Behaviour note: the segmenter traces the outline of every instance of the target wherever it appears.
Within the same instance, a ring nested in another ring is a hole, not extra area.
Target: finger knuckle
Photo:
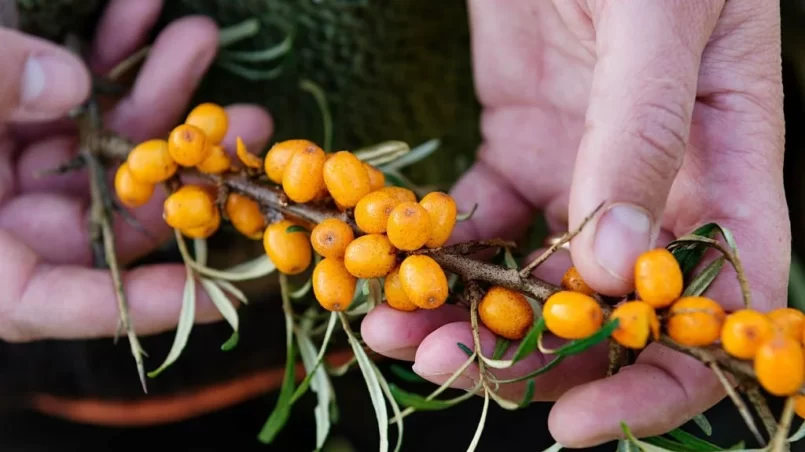
[[[642,174],[652,180],[665,180],[673,177],[681,165],[687,141],[688,127],[688,116],[683,105],[678,102],[667,102],[646,100],[638,104],[634,110],[634,117],[626,131],[627,139],[637,148],[634,153],[635,163]]]

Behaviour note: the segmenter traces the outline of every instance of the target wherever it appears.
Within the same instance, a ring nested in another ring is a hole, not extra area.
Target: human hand
[[[86,170],[59,176],[35,177],[36,173],[56,167],[77,153],[75,125],[59,118],[86,99],[90,88],[89,68],[65,49],[9,29],[0,29],[0,59],[3,63],[0,75],[0,289],[0,339],[17,342],[49,338],[68,339],[113,336],[118,322],[118,311],[109,270],[90,269],[91,257],[87,223],[89,196]],[[180,121],[194,90],[216,54],[218,31],[214,23],[204,17],[188,17],[173,22],[159,35],[130,93],[104,115],[105,126],[135,141],[165,135]],[[186,273],[182,264],[141,266],[123,274],[131,317],[138,335],[153,334],[176,327]],[[162,2],[158,0],[129,1],[111,0],[99,24],[90,63],[94,72],[105,73],[142,45],[158,17]],[[118,256],[123,265],[151,252],[156,245],[152,237],[163,241],[172,237],[172,230],[162,221],[162,204],[167,194],[158,186],[150,203],[132,211],[133,216],[153,236],[149,237],[117,217],[114,226]],[[256,106],[237,105],[227,108],[231,127],[224,143],[231,150],[237,135],[254,148],[265,146],[272,127],[270,116]],[[197,318],[201,323],[219,320],[221,315],[199,289]],[[111,188],[114,172],[108,178]]]
[[[452,190],[461,208],[479,207],[471,221],[457,225],[453,241],[519,236],[541,209],[554,233],[573,229],[604,200],[608,204],[572,243],[570,253],[554,255],[536,274],[556,284],[572,261],[586,281],[601,294],[622,295],[633,289],[632,267],[638,254],[689,232],[707,222],[716,221],[734,232],[753,294],[754,309],[767,310],[785,305],[790,247],[790,229],[782,175],[784,142],[779,4],[767,0],[637,2],[589,0],[545,2],[517,0],[502,5],[489,1],[471,0],[470,11],[477,91],[484,108],[481,125],[484,141],[476,163]],[[535,401],[556,401],[548,421],[553,438],[567,447],[587,447],[621,437],[620,421],[626,422],[637,436],[662,435],[723,399],[723,389],[709,370],[695,360],[655,343],[643,350],[635,364],[604,380],[608,362],[605,344],[568,360],[536,379]],[[382,304],[364,319],[362,336],[371,348],[392,358],[414,361],[415,372],[440,385],[467,359],[455,342],[473,343],[467,311],[452,305],[435,311],[397,312]],[[707,293],[730,311],[743,307],[733,271],[726,268]],[[513,378],[545,365],[545,357],[536,353],[509,369],[495,373],[502,378]],[[524,391],[525,382],[502,387],[500,394],[516,401]],[[481,328],[482,349],[490,357],[496,342],[491,332]],[[455,386],[470,390],[478,370],[473,368]]]

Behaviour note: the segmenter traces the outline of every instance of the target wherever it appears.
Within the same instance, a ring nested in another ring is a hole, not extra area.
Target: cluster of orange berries
[[[751,360],[759,383],[772,395],[785,396],[796,394],[805,381],[805,314],[793,308],[781,308],[765,313],[745,308],[727,314],[717,302],[704,296],[683,296],[683,274],[675,257],[667,249],[661,248],[645,252],[637,259],[634,270],[637,299],[622,302],[614,308],[609,319],[619,319],[618,327],[612,332],[612,339],[624,347],[635,349],[643,349],[651,338],[658,341],[661,329],[659,310],[667,310],[663,315],[666,330],[669,337],[683,346],[700,347],[719,343],[726,353],[739,360]],[[546,328],[554,334],[565,339],[583,339],[592,335],[603,325],[604,315],[601,307],[592,296],[593,291],[581,278],[575,268],[571,267],[563,277],[562,290],[547,299],[543,309]],[[805,418],[805,396],[799,400],[799,413]]]

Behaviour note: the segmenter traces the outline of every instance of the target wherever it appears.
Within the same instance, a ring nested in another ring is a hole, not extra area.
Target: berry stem
[[[722,370],[716,362],[712,362],[708,365],[719,380],[741,415],[749,429],[755,437],[761,447],[766,447],[766,442],[760,433],[754,420],[748,408]]]

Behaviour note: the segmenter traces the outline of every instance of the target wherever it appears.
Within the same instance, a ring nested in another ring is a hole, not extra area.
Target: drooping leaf
[[[675,439],[689,450],[699,452],[708,452],[721,451],[726,449],[699,438],[679,428],[669,431],[668,435]]]
[[[389,366],[391,372],[401,379],[407,382],[414,383],[422,383],[428,381],[411,371],[397,364],[393,364]]]
[[[317,394],[317,404],[314,410],[314,415],[316,423],[316,449],[319,450],[323,447],[328,437],[331,428],[330,409],[330,403],[332,399],[333,388],[325,370],[318,366],[320,362],[316,348],[309,336],[304,332],[297,328],[295,331],[300,354],[306,371],[306,380],[310,381],[311,390]]]
[[[694,452],[683,445],[677,442],[667,438],[660,436],[653,437],[645,438],[642,441],[649,444],[663,449],[668,451],[675,452]]]
[[[260,278],[269,274],[276,270],[276,267],[266,254],[263,254],[252,260],[232,267],[226,270],[218,270],[196,264],[191,264],[194,270],[207,277],[228,281],[241,281]]]
[[[544,320],[541,316],[521,341],[519,346],[511,360],[489,359],[484,359],[484,362],[490,367],[500,369],[504,369],[510,367],[535,351],[538,347],[539,341],[541,336],[545,330],[545,324]]]
[[[239,335],[237,332],[233,332],[229,339],[224,343],[221,346],[221,350],[224,351],[228,351],[232,349],[236,346],[239,341]]]
[[[587,338],[579,340],[575,340],[561,347],[555,351],[555,354],[559,356],[565,357],[581,353],[598,344],[607,339],[618,326],[619,319],[614,319],[606,324],[594,334]]]
[[[683,292],[682,296],[698,296],[704,293],[718,275],[720,272],[726,260],[725,256],[720,256],[706,267],[690,282]]]
[[[307,370],[307,375],[302,381],[296,389],[291,399],[291,404],[295,403],[306,391],[315,375],[316,375],[323,362],[326,351],[328,346],[338,318],[337,313],[332,312],[323,338],[321,347],[315,360],[312,370]]]
[[[155,370],[148,373],[149,378],[155,378],[178,359],[187,343],[189,337],[195,320],[196,295],[195,286],[195,277],[192,271],[188,268],[181,309],[173,344],[164,362]]]
[[[389,384],[379,369],[373,365],[375,373],[381,388],[392,409],[394,415],[395,423],[397,424],[398,430],[397,441],[395,447],[394,452],[398,452],[401,448],[404,435],[404,423],[402,414],[400,408],[391,391]]]
[[[511,342],[504,338],[498,337],[496,340],[496,344],[495,349],[493,353],[492,360],[499,360],[506,352],[511,344]]]
[[[792,443],[800,441],[804,438],[805,438],[805,422],[803,422],[800,426],[797,431],[788,438],[788,443]]]
[[[707,417],[703,414],[700,414],[693,417],[694,423],[708,436],[712,436],[713,429]]]
[[[308,278],[305,284],[299,288],[295,290],[290,293],[290,297],[293,299],[301,299],[309,293],[312,288],[312,278]]]
[[[322,116],[323,132],[322,147],[325,152],[330,152],[332,147],[333,125],[332,116],[327,99],[325,91],[317,84],[311,80],[305,79],[299,81],[299,88],[311,94],[314,98]]]
[[[221,314],[224,319],[229,323],[233,330],[233,336],[222,346],[222,350],[226,351],[231,349],[236,345],[238,336],[239,321],[238,314],[236,309],[219,286],[209,279],[201,278],[200,281],[203,287],[208,294],[211,300]],[[225,344],[227,348],[223,348]]]
[[[459,213],[456,218],[457,223],[458,222],[462,222],[467,221],[472,218],[472,217],[475,213],[478,207],[478,203],[475,203],[470,211],[465,213]]]
[[[543,451],[541,452],[558,452],[564,448],[564,446],[558,442],[556,442],[551,446],[547,448]]]
[[[408,152],[404,154],[400,157],[380,166],[380,169],[385,172],[397,171],[405,167],[416,163],[426,158],[436,151],[440,145],[440,140],[436,139],[432,139],[413,148]]]
[[[358,149],[353,152],[354,155],[364,162],[380,169],[379,166],[395,160],[405,155],[411,151],[409,144],[403,141],[395,140],[389,140]]]
[[[234,285],[228,281],[215,279],[214,282],[223,290],[233,295],[237,299],[244,304],[248,304],[248,300],[244,293]]]
[[[659,446],[654,445],[647,442],[641,441],[634,437],[632,433],[628,427],[625,423],[621,422],[621,426],[626,436],[626,439],[634,445],[639,448],[640,451],[645,452],[668,452],[668,450],[663,448]]]
[[[484,391],[484,401],[480,418],[474,435],[469,447],[468,446],[467,452],[474,452],[480,440],[485,424],[488,411],[490,397],[489,396],[489,391]]]
[[[518,404],[518,408],[524,408],[529,405],[532,401],[535,391],[535,383],[533,379],[527,381],[526,391],[523,396],[520,403]]]
[[[689,274],[700,262],[707,248],[701,244],[691,243],[676,243],[672,242],[668,247],[679,263],[683,273],[687,279]],[[713,238],[718,227],[713,223],[709,223],[695,230],[689,235],[709,238]]]

